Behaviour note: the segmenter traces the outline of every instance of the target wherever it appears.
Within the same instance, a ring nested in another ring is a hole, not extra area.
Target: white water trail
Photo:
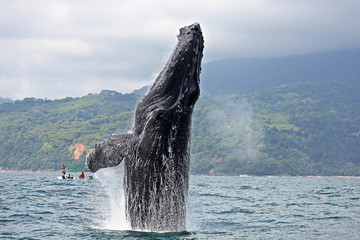
[[[125,200],[123,186],[123,163],[115,167],[101,169],[96,172],[95,176],[101,183],[108,197],[108,206],[97,206],[104,210],[103,216],[105,217],[102,225],[103,228],[111,230],[131,230],[130,223],[126,220],[125,209]]]

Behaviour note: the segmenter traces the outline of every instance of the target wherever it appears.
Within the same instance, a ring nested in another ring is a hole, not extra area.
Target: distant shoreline
[[[290,175],[245,175],[247,174],[239,175],[224,175],[204,174],[190,174],[193,176],[229,176],[248,177],[302,177],[319,178],[328,177],[347,178],[360,178],[360,176],[343,176],[339,175],[329,176],[325,176],[321,175],[317,176],[309,175],[311,176],[303,175],[292,176]],[[17,172],[21,172],[44,173],[57,173],[57,172],[61,173],[61,170],[35,170],[37,171],[29,170],[0,170],[0,173],[5,172],[12,172],[16,173]],[[89,171],[83,171],[86,173],[92,173]]]
[[[303,176],[306,177],[314,177],[312,178],[321,177],[331,177],[346,178],[360,178],[360,176]]]
[[[54,173],[59,172],[60,174],[62,170],[34,170],[36,171],[32,170],[0,170],[0,174],[2,172],[31,172],[35,173],[37,172],[41,173],[39,172],[50,173]],[[83,171],[84,173],[89,172],[91,171]]]
[[[36,171],[32,170],[0,170],[0,172],[61,172],[61,170],[34,170]]]
[[[217,174],[191,174],[191,175],[195,176],[199,175],[198,176],[230,176],[249,177],[303,177],[316,178],[328,177],[347,178],[360,178],[360,176],[350,176],[332,175],[317,175],[319,176],[313,175],[252,175],[242,174],[238,175],[232,174],[227,175]]]

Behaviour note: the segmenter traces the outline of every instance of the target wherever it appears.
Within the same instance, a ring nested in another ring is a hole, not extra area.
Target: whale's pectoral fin
[[[123,134],[121,135],[116,135],[111,137],[106,141],[100,144],[96,144],[94,149],[87,157],[87,165],[90,171],[95,172],[102,168],[112,167],[117,165],[121,163],[121,162],[125,157],[129,157],[131,153],[131,147],[133,140],[134,134]]]

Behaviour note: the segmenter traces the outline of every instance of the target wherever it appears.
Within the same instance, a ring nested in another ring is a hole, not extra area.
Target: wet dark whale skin
[[[126,210],[126,215],[133,229],[156,231],[183,231],[186,227],[186,201],[188,192],[190,156],[191,120],[194,105],[200,95],[200,76],[203,47],[203,37],[199,23],[188,26],[181,28],[178,37],[178,42],[169,60],[146,95],[137,105],[135,115],[135,123],[132,132],[112,137],[104,143],[95,145],[95,150],[87,157],[87,164],[90,170],[94,172],[101,168],[116,166],[125,158],[124,186]]]

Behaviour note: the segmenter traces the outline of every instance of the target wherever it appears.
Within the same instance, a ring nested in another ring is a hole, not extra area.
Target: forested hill
[[[360,175],[360,81],[351,80],[347,81],[335,81],[313,82],[290,84],[267,90],[244,95],[232,95],[222,99],[214,99],[210,95],[204,96],[196,107],[194,122],[193,159],[193,171],[231,174],[236,173],[261,175],[265,174],[282,175]]]
[[[113,133],[123,132],[129,130],[132,122],[134,107],[140,96],[133,94],[121,94],[114,91],[103,90],[100,94],[90,94],[81,98],[67,98],[55,101],[32,98],[27,98],[22,101],[16,101],[13,103],[5,103],[0,105],[0,166],[3,169],[17,169],[21,170],[28,169],[35,170],[44,169],[59,169],[60,164],[64,164],[70,169],[85,169],[85,155],[91,151],[95,144],[101,142],[109,137]]]
[[[270,174],[283,175],[360,175],[360,83],[355,80],[323,81],[288,84],[266,90],[244,94],[235,94],[220,98],[203,92],[195,108],[193,123],[191,172],[199,174],[245,174],[266,175]],[[31,98],[0,105],[0,165],[1,169],[34,170],[59,169],[63,163],[69,169],[86,169],[85,156],[93,149],[95,144],[107,139],[112,133],[123,133],[131,129],[135,105],[140,98],[137,94],[121,94],[114,91],[103,91],[99,94],[90,94],[81,98],[67,98],[53,101]]]
[[[208,63],[204,65],[201,77],[201,86],[202,90],[214,95],[240,94],[263,90],[279,86],[282,84],[289,84],[303,82],[309,82],[335,80],[360,79],[360,49],[351,50],[333,51],[300,56],[263,58],[253,58],[225,59]]]

